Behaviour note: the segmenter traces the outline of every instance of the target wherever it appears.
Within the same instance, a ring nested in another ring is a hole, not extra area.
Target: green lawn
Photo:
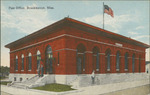
[[[45,86],[37,87],[36,87],[32,89],[42,90],[49,91],[60,92],[67,91],[74,90],[76,89],[72,89],[71,86],[67,85],[59,84],[53,83],[55,84],[46,84]]]
[[[1,80],[0,85],[7,85],[7,83],[11,83],[11,81],[6,81],[8,82],[4,81],[2,81]]]

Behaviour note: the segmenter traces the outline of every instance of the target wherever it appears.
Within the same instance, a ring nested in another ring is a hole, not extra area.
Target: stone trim
[[[42,41],[38,42],[34,44],[29,45],[22,48],[17,49],[9,52],[12,53],[16,51],[18,51],[22,49],[28,48],[42,43],[52,40],[65,36],[67,36],[80,39],[93,42],[103,44],[112,46],[117,47],[123,48],[126,49],[135,51],[140,52],[144,52],[139,50],[138,50],[125,47],[121,47],[116,45],[111,44],[102,42],[89,39],[75,36],[67,34],[63,34],[58,36]]]

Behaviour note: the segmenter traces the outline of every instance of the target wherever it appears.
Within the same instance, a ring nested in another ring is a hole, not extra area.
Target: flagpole
[[[104,1],[103,3],[103,30],[104,28]]]

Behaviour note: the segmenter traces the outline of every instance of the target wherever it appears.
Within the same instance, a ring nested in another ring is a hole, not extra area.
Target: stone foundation
[[[143,73],[124,73],[120,74],[95,74],[95,77],[92,81],[91,74],[87,74],[71,75],[57,75],[51,74],[53,75],[49,75],[47,74],[43,76],[46,76],[41,79],[43,80],[38,80],[39,84],[41,82],[46,84],[53,83],[58,83],[62,84],[73,85],[75,87],[82,87],[94,85],[100,85],[107,84],[118,83],[125,82],[136,81],[141,80],[148,79],[148,78],[147,74]],[[9,76],[9,80],[14,81],[14,77],[16,77],[16,82],[21,82],[20,79],[21,77],[23,82],[24,81],[33,77],[37,75],[35,74],[10,74]]]

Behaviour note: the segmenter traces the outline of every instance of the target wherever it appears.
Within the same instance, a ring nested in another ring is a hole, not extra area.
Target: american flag
[[[108,5],[104,5],[104,13],[106,13],[111,16],[114,17],[113,12],[113,11]]]

